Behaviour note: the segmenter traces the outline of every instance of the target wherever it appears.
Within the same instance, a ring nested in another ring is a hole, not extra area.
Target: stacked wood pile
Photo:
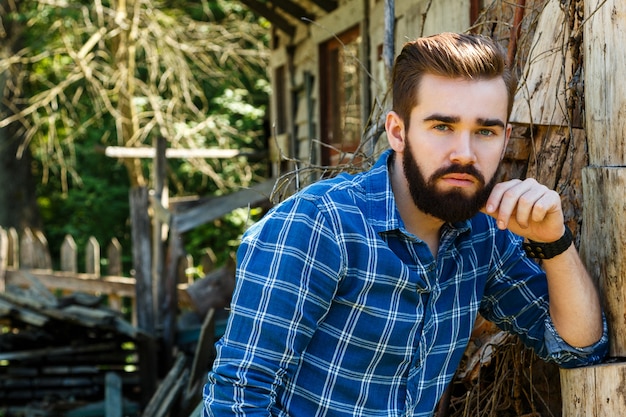
[[[19,237],[15,229],[0,230],[0,416],[144,416],[174,415],[173,409],[180,411],[184,417],[199,403],[202,383],[213,357],[215,312],[204,302],[195,307],[192,294],[199,292],[210,297],[212,288],[223,286],[222,282],[234,279],[232,265],[219,269],[192,284],[184,283],[178,286],[181,311],[192,317],[181,323],[180,332],[191,332],[193,337],[181,341],[176,362],[167,375],[159,375],[163,381],[151,381],[151,385],[160,385],[156,393],[147,390],[141,369],[141,355],[154,350],[159,341],[136,326],[134,278],[117,276],[121,270],[121,248],[115,240],[107,248],[108,276],[100,272],[100,244],[91,238],[85,249],[86,273],[77,273],[77,248],[71,236],[66,237],[61,254],[61,271],[52,270],[47,242],[43,234],[26,229]]]
[[[11,329],[0,335],[0,403],[7,407],[8,415],[21,415],[27,409],[39,408],[39,415],[61,415],[59,412],[79,409],[86,404],[105,399],[106,383],[113,378],[120,378],[122,391],[119,396],[126,399],[124,408],[127,412],[138,409],[138,391],[134,388],[139,385],[137,373],[137,346],[142,340],[141,333],[121,317],[120,313],[103,306],[103,297],[78,293],[58,298],[54,295],[33,276],[27,276],[31,284],[27,289],[11,286],[0,296],[0,322],[5,329]]]

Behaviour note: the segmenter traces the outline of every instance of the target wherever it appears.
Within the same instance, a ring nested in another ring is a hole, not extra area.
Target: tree
[[[40,226],[39,215],[35,201],[35,185],[30,173],[31,155],[29,149],[23,149],[18,126],[13,125],[0,128],[0,203],[0,226],[22,228],[28,226]],[[3,57],[2,61],[10,60],[14,53],[21,48],[21,35],[24,27],[20,21],[7,22],[3,20],[2,30],[0,36],[2,43],[0,50],[0,57]],[[3,64],[0,79],[0,91],[4,92],[3,100],[0,104],[0,112],[10,112],[16,91],[20,91],[19,78],[15,76],[20,64],[16,63],[10,68]],[[15,3],[7,1],[0,1],[0,10],[3,15],[15,11]]]
[[[26,20],[31,35],[25,48],[3,63],[4,69],[20,64],[29,74],[26,82],[29,86],[14,114],[4,118],[0,126],[6,126],[16,123],[25,129],[25,140],[33,146],[49,150],[48,166],[63,166],[70,175],[79,175],[73,169],[73,143],[83,137],[88,129],[102,125],[103,118],[116,127],[107,141],[128,146],[150,145],[155,134],[165,137],[172,147],[236,146],[240,135],[245,138],[246,134],[211,112],[211,106],[217,102],[206,93],[223,93],[221,84],[231,83],[249,91],[266,59],[264,40],[267,34],[257,20],[234,2],[186,3],[184,8],[167,9],[150,0],[120,0],[109,5],[99,2],[81,2],[29,1],[21,3],[22,13],[15,13],[13,20]],[[141,185],[146,181],[138,161],[125,162],[132,185]],[[220,189],[231,183],[221,178],[209,164],[197,164],[197,168],[213,179]]]
[[[20,32],[20,44],[24,45],[0,60],[3,73],[11,77],[4,90],[6,110],[0,120],[0,127],[18,132],[20,150],[34,154],[42,184],[39,188],[39,200],[48,226],[58,215],[55,208],[71,201],[74,190],[90,188],[105,200],[111,184],[87,181],[85,176],[100,171],[101,178],[114,177],[114,184],[120,184],[116,162],[107,163],[94,149],[108,145],[151,146],[155,136],[165,137],[172,148],[263,148],[262,127],[267,88],[264,73],[266,58],[267,27],[236,2],[219,0],[208,1],[158,2],[151,0],[122,0],[110,2],[30,0],[21,2],[12,10],[4,9],[3,22],[27,28]],[[189,160],[172,163],[173,189],[179,193],[222,193],[237,185],[247,185],[263,172],[263,165],[236,160],[224,167],[219,161]],[[128,187],[146,186],[148,163],[137,160],[124,160]],[[15,150],[6,150],[5,154],[14,159]],[[50,193],[51,187],[62,192],[61,196]]]

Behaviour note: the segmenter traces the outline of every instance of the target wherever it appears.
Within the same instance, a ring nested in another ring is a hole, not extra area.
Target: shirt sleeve
[[[560,337],[552,322],[549,312],[549,299],[546,275],[536,262],[526,256],[521,247],[521,239],[509,232],[501,232],[501,244],[497,244],[492,261],[491,273],[487,281],[485,292],[481,306],[481,314],[502,329],[519,336],[526,346],[531,347],[539,357],[546,361],[553,362],[564,368],[571,368],[599,363],[608,353],[608,334],[606,321],[603,315],[603,337],[591,346],[580,348],[571,346]]]
[[[298,198],[286,201],[249,230],[244,237],[238,251],[237,285],[233,295],[229,320],[224,337],[216,344],[217,356],[204,389],[204,416],[268,416],[285,377],[292,374],[313,333],[327,312],[336,289],[343,267],[341,249],[336,237],[324,216],[311,201]]]

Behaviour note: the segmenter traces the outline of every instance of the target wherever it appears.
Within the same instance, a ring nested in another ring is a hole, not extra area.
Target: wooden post
[[[122,379],[116,372],[107,372],[105,376],[105,415],[108,417],[122,417],[123,413],[122,388]]]
[[[145,187],[133,187],[130,192],[131,223],[132,233],[132,245],[133,265],[135,270],[137,314],[138,327],[150,334],[154,336],[154,327],[155,321],[154,316],[153,285],[151,273],[151,231],[150,222],[148,216],[148,189]]]
[[[581,245],[581,256],[590,272],[598,281],[610,329],[610,357],[626,357],[626,309],[624,304],[626,292],[626,263],[623,259],[626,252],[626,222],[624,216],[626,173],[626,85],[621,75],[626,64],[626,50],[621,46],[626,38],[626,3],[622,0],[584,0],[584,38],[585,110],[589,155],[589,165],[583,173],[584,212]],[[609,417],[626,415],[626,395],[623,388],[626,384],[626,363],[613,362],[593,367],[561,371],[561,381],[563,397],[563,416],[572,417],[584,416]]]
[[[167,360],[170,367],[172,359],[171,353],[174,349],[176,334],[176,320],[177,314],[176,310],[178,302],[177,290],[179,278],[178,274],[180,262],[184,261],[185,257],[182,234],[180,233],[175,225],[170,225],[169,233],[168,264],[165,270],[164,279],[162,284],[164,288],[163,298],[161,307],[163,331],[163,348],[168,354]],[[174,218],[176,213],[174,210],[173,214]]]
[[[626,363],[611,363],[594,366],[561,371],[561,378],[563,409],[562,416],[567,417],[610,417],[625,416],[626,393],[623,388],[626,383]]]
[[[144,187],[133,187],[130,191],[131,224],[133,265],[135,269],[136,312],[138,328],[145,331],[146,338],[138,338],[139,364],[142,404],[147,404],[156,389],[157,381],[157,362],[156,345],[154,335],[154,308],[151,269],[151,241],[150,222],[148,216],[148,189]]]
[[[5,229],[0,227],[0,292],[4,292],[6,289],[6,272],[8,265],[9,247],[9,243],[8,234]]]
[[[173,316],[174,322],[177,313],[175,304],[173,311],[169,311],[172,307],[165,301],[167,297],[167,292],[163,270],[164,270],[165,257],[164,230],[167,226],[156,213],[155,204],[162,205],[166,195],[166,169],[167,165],[166,156],[166,148],[167,142],[164,137],[159,137],[154,140],[155,154],[152,167],[153,187],[151,198],[153,203],[152,228],[152,274],[155,285],[154,292],[156,325],[157,333],[167,340],[167,336],[164,330],[175,326],[175,322],[171,323],[166,322]],[[166,342],[162,353],[161,372],[170,368],[173,352],[170,345]],[[167,202],[165,206],[167,209]]]

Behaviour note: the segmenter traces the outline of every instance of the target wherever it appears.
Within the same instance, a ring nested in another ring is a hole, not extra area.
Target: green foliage
[[[84,249],[91,235],[99,241],[105,257],[105,249],[113,237],[117,238],[122,246],[125,255],[124,264],[127,271],[131,268],[132,259],[130,253],[131,244],[129,222],[129,190],[128,175],[125,168],[118,162],[106,156],[97,150],[101,144],[96,135],[91,135],[84,141],[76,144],[76,170],[82,176],[64,187],[60,182],[63,177],[59,175],[50,175],[47,183],[40,183],[38,187],[38,203],[52,254],[58,254],[64,237],[68,234],[75,239],[79,252],[79,268],[84,271]],[[35,168],[41,170],[41,162]],[[60,192],[65,187],[68,192]]]
[[[268,32],[266,22],[253,15],[238,2],[225,0],[195,1],[167,0],[159,3],[143,0],[136,16],[134,88],[132,100],[139,129],[132,138],[123,136],[120,122],[124,116],[121,98],[125,88],[123,67],[116,53],[123,28],[115,18],[114,5],[108,2],[71,1],[63,4],[28,0],[20,3],[18,12],[9,15],[5,22],[25,25],[22,37],[26,48],[20,52],[21,60],[2,64],[15,74],[14,110],[35,159],[33,173],[41,179],[37,196],[48,239],[54,256],[66,234],[72,235],[81,249],[91,235],[105,247],[113,236],[120,241],[126,255],[130,259],[130,234],[128,193],[131,173],[120,162],[101,154],[105,146],[150,146],[156,135],[166,137],[171,148],[226,148],[258,151],[266,149],[265,115],[269,90],[266,72]],[[224,161],[168,160],[170,193],[174,196],[225,194],[236,188],[249,185],[267,174],[267,163],[241,158]],[[196,257],[207,247],[212,247],[223,261],[245,227],[238,214],[232,214],[214,224],[188,234],[186,249]],[[143,160],[143,175],[150,177],[151,161]]]

